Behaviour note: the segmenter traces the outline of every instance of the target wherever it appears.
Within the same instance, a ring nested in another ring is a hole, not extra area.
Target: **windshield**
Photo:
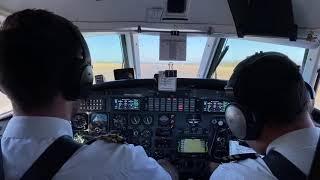
[[[245,40],[241,39],[230,39],[226,42],[225,46],[229,46],[229,49],[218,66],[215,72],[212,76],[212,78],[226,80],[228,80],[237,64],[243,60],[247,57],[261,51],[265,52],[272,51],[283,53],[291,59],[298,65],[302,66],[303,58],[304,60],[305,49],[303,48],[288,46],[261,42]]]
[[[178,77],[189,78],[199,78],[199,68],[207,41],[207,37],[195,36],[187,36],[187,56],[186,61],[159,61],[159,48],[160,40],[159,35],[150,35],[138,34],[141,74],[141,78],[153,78],[155,73],[159,71],[169,69],[168,63],[173,62],[173,68],[178,70]],[[216,72],[212,76],[212,78],[221,79],[225,80],[229,79],[235,66],[242,60],[256,52],[263,51],[276,51],[281,52],[287,55],[299,65],[302,65],[305,49],[303,48],[293,47],[260,42],[237,39],[229,39],[224,46],[230,46],[228,51],[217,68]],[[104,75],[105,81],[110,81],[114,80],[113,70],[116,69],[123,68],[123,54],[120,34],[112,33],[84,33],[84,36],[89,48],[92,60],[94,75]],[[10,101],[4,94],[0,93],[0,114],[8,111],[12,109]]]
[[[170,69],[169,68],[168,64],[171,62],[173,63],[173,69],[176,69],[178,72],[178,77],[185,78],[197,78],[198,76],[199,68],[202,57],[207,41],[207,37],[195,36],[187,36],[187,48],[186,55],[187,53],[186,61],[160,61],[159,58],[159,49],[160,39],[159,35],[139,35],[139,49],[141,69],[141,79],[148,78],[153,78],[154,74],[158,73],[158,71]]]
[[[84,33],[84,37],[88,45],[91,57],[94,75],[103,75],[105,79],[105,81],[109,81],[114,80],[114,76],[113,71],[115,69],[119,69],[123,67],[123,56],[121,43],[120,36],[119,34],[94,33]]]

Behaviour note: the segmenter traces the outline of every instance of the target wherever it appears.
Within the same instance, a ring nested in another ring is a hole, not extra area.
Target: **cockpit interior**
[[[78,113],[73,116],[71,121],[75,141],[85,143],[101,135],[116,134],[123,136],[127,143],[142,146],[150,158],[170,160],[179,172],[180,179],[208,179],[211,174],[209,167],[210,162],[220,163],[229,161],[228,156],[238,153],[252,151],[245,143],[233,136],[225,121],[225,107],[230,103],[224,88],[236,65],[247,57],[259,52],[276,51],[286,54],[298,65],[305,81],[311,85],[316,94],[313,115],[314,122],[320,121],[320,96],[317,92],[320,76],[319,72],[320,50],[319,36],[320,32],[319,9],[320,1],[314,0],[305,1],[297,0],[279,2],[275,0],[269,2],[261,1],[247,7],[243,5],[247,1],[231,0],[87,0],[27,0],[0,0],[0,24],[9,15],[22,9],[33,8],[46,9],[69,19],[79,27],[88,45],[91,55],[94,77],[94,84],[88,96],[81,101]],[[13,114],[10,100],[2,93],[0,99],[0,136]]]

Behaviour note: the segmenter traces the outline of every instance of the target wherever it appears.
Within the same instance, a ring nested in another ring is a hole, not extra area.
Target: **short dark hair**
[[[299,71],[299,66],[297,65],[285,55],[278,54],[273,56],[271,52],[271,55],[263,56],[259,60],[255,60],[254,55],[241,62],[235,69],[228,83],[228,86],[233,88],[234,95],[241,105],[245,106],[252,112],[264,121],[273,121],[273,123],[283,123],[281,124],[289,123],[295,120],[302,112],[306,112],[309,106],[310,98],[303,79]]]
[[[62,80],[68,73],[65,68],[70,62],[79,52],[81,47],[81,43],[73,31],[78,30],[76,26],[66,19],[62,17],[45,10],[27,9],[13,14],[7,17],[1,28],[0,37],[0,84],[1,88],[9,97],[16,104],[21,108],[26,110],[41,107],[50,103],[54,97],[61,93]]]

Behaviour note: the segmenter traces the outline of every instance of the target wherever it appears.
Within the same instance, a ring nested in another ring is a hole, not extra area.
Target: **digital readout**
[[[209,100],[204,100],[203,103],[203,112],[225,112],[225,110],[229,103],[225,101]]]
[[[178,141],[178,152],[181,153],[206,153],[208,152],[207,143],[204,139],[180,139],[182,140]]]
[[[140,110],[140,101],[139,99],[125,98],[115,98],[113,101],[113,109],[116,110]]]

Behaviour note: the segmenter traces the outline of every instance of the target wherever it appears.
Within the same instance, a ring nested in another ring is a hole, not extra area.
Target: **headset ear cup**
[[[80,83],[81,81],[80,88],[80,96],[78,97],[82,98],[86,97],[88,95],[93,82],[93,70],[91,65],[89,64],[87,65],[86,65],[82,71],[81,76]]]
[[[263,123],[259,121],[258,120],[255,115],[245,108],[240,105],[236,103],[232,103],[226,107],[225,115],[226,121],[232,133],[238,138],[244,140],[255,140],[259,136],[261,132],[263,127]]]
[[[91,65],[89,64],[87,65],[86,65],[81,74],[81,78],[80,83],[81,81],[81,86],[92,85],[93,79],[93,70]]]
[[[239,105],[231,103],[231,104],[226,107],[225,115],[226,121],[231,131],[237,138],[241,139],[245,139],[247,135],[247,125],[246,118],[244,113],[241,109]]]
[[[81,46],[81,52],[82,54],[80,58],[79,55],[76,55],[71,63],[66,65],[61,81],[62,81],[61,85],[62,93],[65,98],[66,99],[72,101],[76,100],[80,98],[83,98],[87,96],[91,87],[93,83],[93,70],[91,64],[91,59],[89,49],[85,40],[78,28],[75,26],[71,28],[72,33],[73,31],[75,37],[78,39]]]
[[[91,63],[91,58],[89,49],[87,44],[85,40],[80,31],[77,31],[79,37],[81,42],[82,48],[82,52],[83,56],[82,63],[80,67],[83,67],[81,68],[80,81],[80,94],[78,98],[82,98],[86,97],[89,93],[91,87],[93,83],[93,69]]]

